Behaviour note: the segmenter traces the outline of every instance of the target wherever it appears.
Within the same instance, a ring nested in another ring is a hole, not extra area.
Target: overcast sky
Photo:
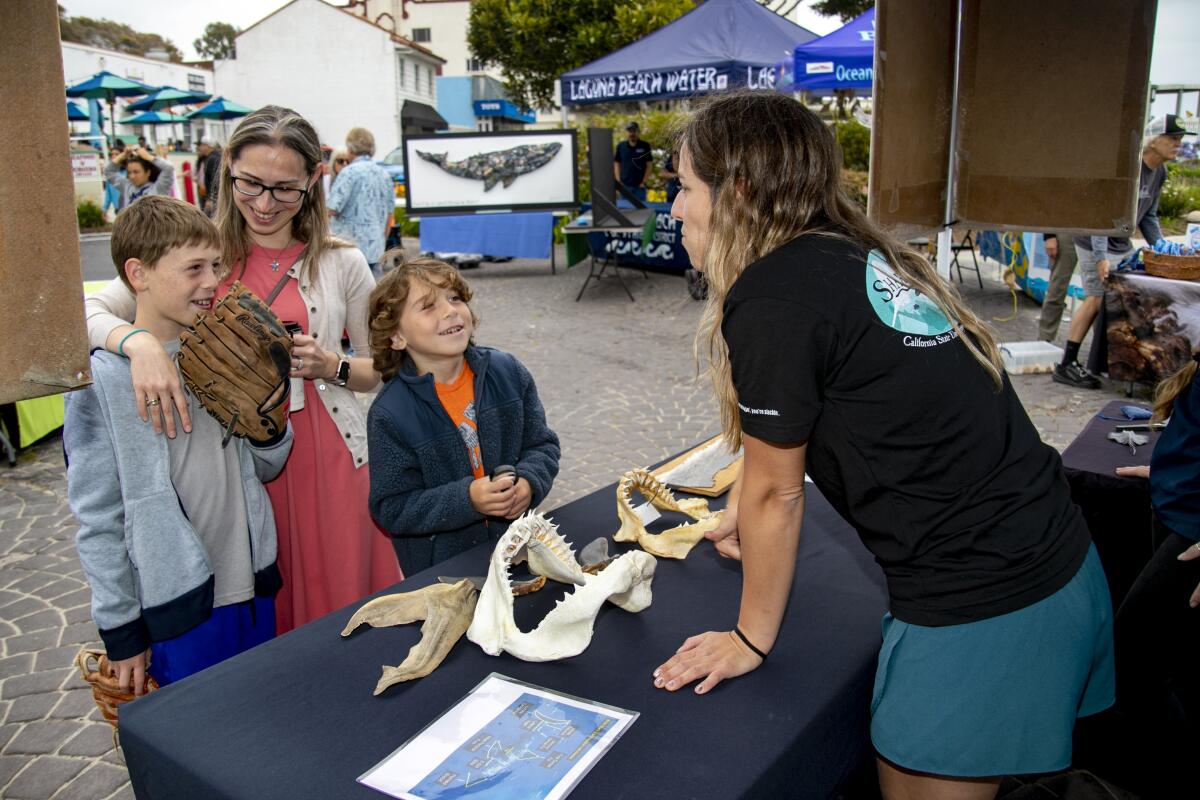
[[[208,23],[215,21],[229,22],[243,29],[285,4],[288,0],[174,0],[170,3],[159,0],[59,0],[70,15],[108,18],[129,25],[139,31],[158,33],[173,41],[188,59],[198,58],[191,43],[200,36]],[[1159,0],[1151,79],[1153,83],[1183,83],[1200,84],[1200,3],[1195,0]],[[823,17],[808,9],[813,0],[805,0],[800,24],[823,36],[841,25],[837,17]]]

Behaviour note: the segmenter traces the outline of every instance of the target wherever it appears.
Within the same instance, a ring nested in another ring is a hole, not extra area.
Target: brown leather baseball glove
[[[104,650],[85,648],[81,649],[76,658],[76,665],[79,669],[82,679],[91,685],[94,701],[106,720],[116,729],[118,722],[118,706],[135,698],[134,692],[120,688],[117,676],[113,674],[109,661]],[[154,679],[146,675],[146,693],[160,688]],[[94,667],[88,662],[95,661]]]
[[[238,281],[210,312],[198,316],[194,329],[183,333],[178,359],[185,383],[201,404],[226,430],[223,447],[231,435],[242,436],[257,442],[272,441],[283,435],[286,426],[290,386],[292,339],[270,308]]]

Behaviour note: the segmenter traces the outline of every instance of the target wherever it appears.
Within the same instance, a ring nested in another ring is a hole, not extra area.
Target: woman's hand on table
[[[698,694],[704,694],[724,680],[745,674],[757,668],[764,661],[743,644],[732,631],[708,632],[688,638],[671,658],[652,673],[655,687],[675,691],[695,681],[700,680],[694,691]]]
[[[1118,467],[1115,471],[1118,476],[1130,478],[1136,478],[1149,479],[1150,475],[1150,468],[1147,464],[1140,466],[1134,466]]]
[[[1200,558],[1200,541],[1189,547],[1176,558],[1181,561],[1191,561]],[[1189,598],[1189,604],[1191,608],[1197,608],[1200,604],[1200,585],[1198,585]]]
[[[731,502],[727,507],[718,526],[713,530],[705,533],[705,537],[715,543],[715,548],[721,556],[741,561],[741,551],[737,525],[737,503]]]
[[[291,377],[310,380],[335,378],[340,357],[321,347],[313,337],[305,334],[294,334],[293,339],[293,348],[291,360]]]
[[[132,380],[135,396],[135,409],[142,421],[151,423],[156,434],[166,433],[169,438],[175,438],[177,433],[175,414],[171,409],[178,413],[179,421],[184,432],[190,433],[192,428],[187,402],[176,365],[156,337],[148,333],[139,333],[128,338],[122,347],[130,361]]]

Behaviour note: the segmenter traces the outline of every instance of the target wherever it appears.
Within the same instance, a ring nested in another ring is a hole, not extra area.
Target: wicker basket
[[[1159,277],[1181,280],[1200,280],[1200,255],[1192,256],[1180,256],[1156,253],[1147,249],[1143,254],[1145,270],[1147,274]]]

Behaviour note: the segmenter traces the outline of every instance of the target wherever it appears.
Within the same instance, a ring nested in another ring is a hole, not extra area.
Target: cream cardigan
[[[287,273],[300,282],[299,290],[309,313],[309,330],[321,346],[342,356],[341,337],[343,330],[348,333],[355,355],[370,357],[367,316],[369,295],[374,287],[374,279],[362,253],[354,246],[329,249],[321,260],[318,283],[311,282],[306,269],[301,276],[295,264]],[[357,467],[368,464],[365,414],[353,391],[316,378],[314,382],[326,411],[334,422]],[[136,300],[132,291],[116,278],[101,291],[84,299],[90,350],[103,349],[112,330],[133,320],[136,310]],[[302,380],[293,378],[292,397],[303,399]]]

